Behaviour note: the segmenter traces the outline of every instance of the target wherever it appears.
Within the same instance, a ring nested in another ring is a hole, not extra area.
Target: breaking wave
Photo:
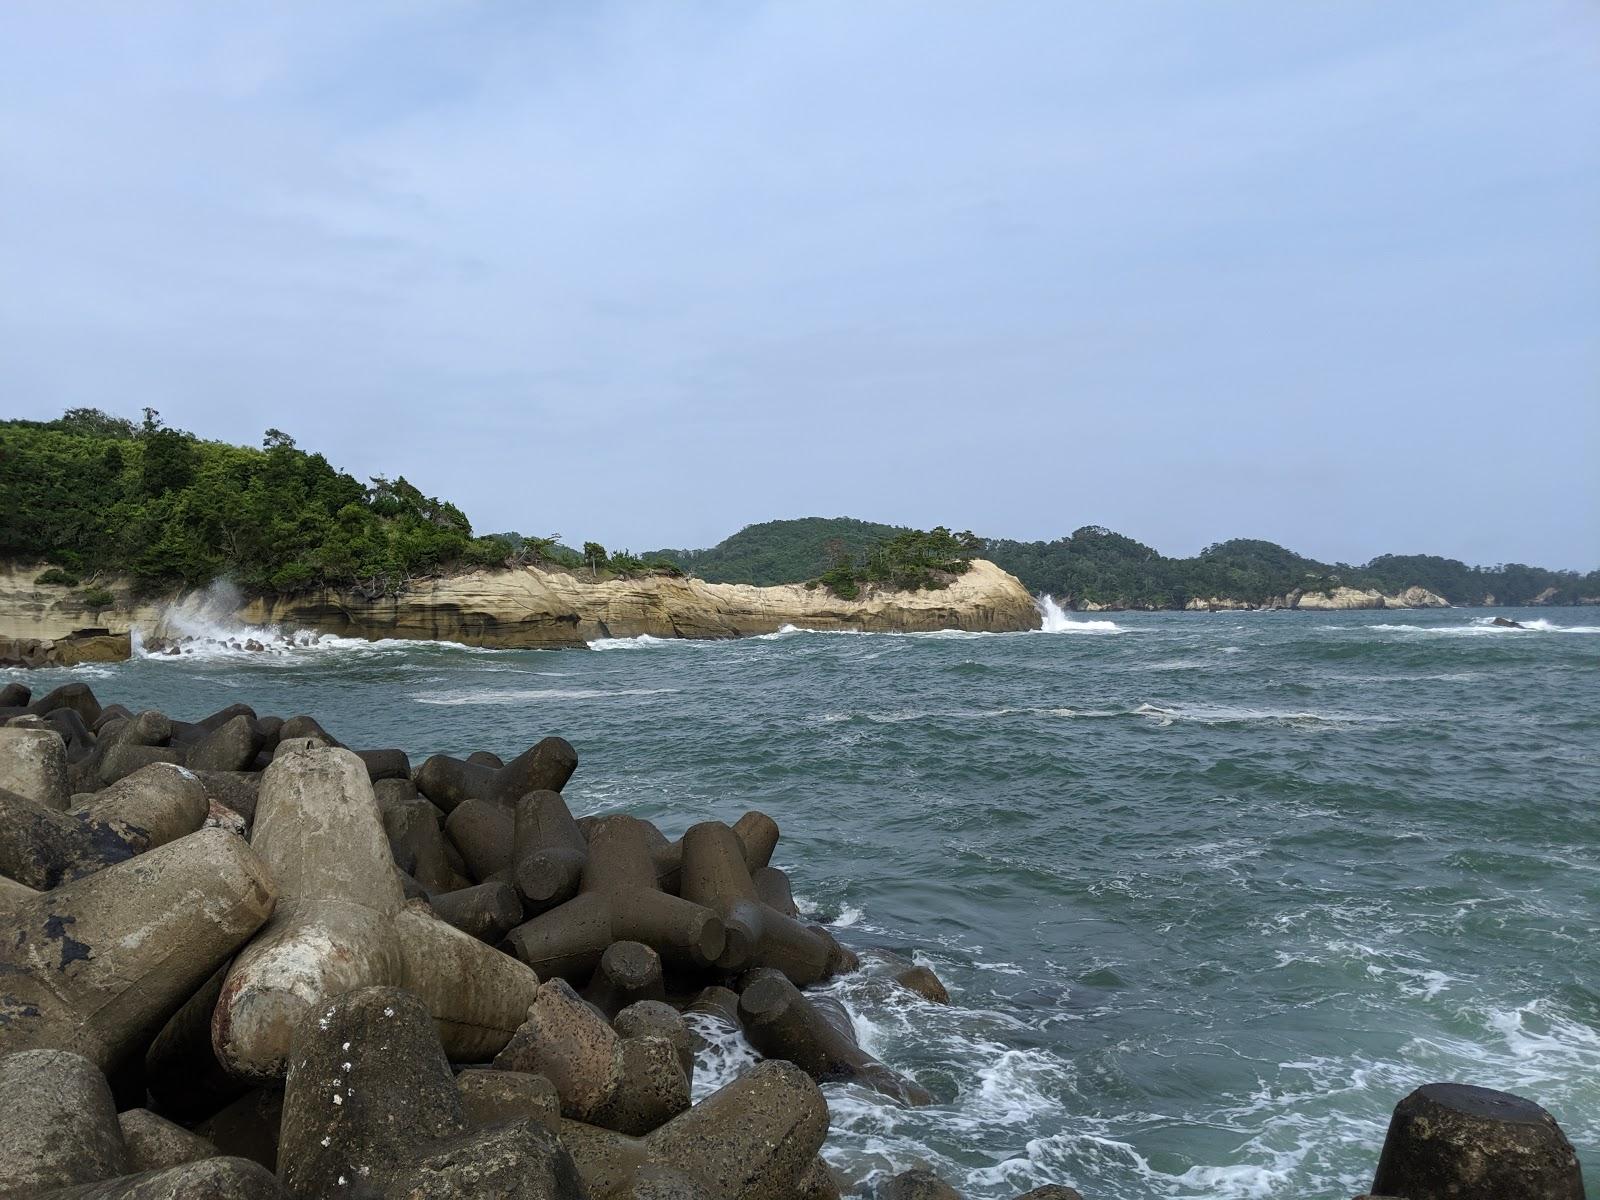
[[[1040,613],[1042,624],[1039,632],[1055,634],[1118,634],[1128,631],[1111,620],[1095,619],[1085,620],[1073,618],[1050,594],[1042,594],[1034,600]]]

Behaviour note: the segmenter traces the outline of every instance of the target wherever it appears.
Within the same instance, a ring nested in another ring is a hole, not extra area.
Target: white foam
[[[411,697],[416,703],[437,706],[491,706],[517,704],[542,700],[578,700],[638,697],[677,694],[678,688],[630,688],[608,689],[580,688],[526,688],[502,690],[464,689],[441,693],[419,693]]]
[[[593,640],[588,643],[591,650],[601,651],[645,649],[670,645],[674,642],[680,642],[685,639],[668,639],[646,634],[642,634],[634,637],[612,638],[602,638]]]
[[[1054,634],[1095,634],[1099,635],[1124,633],[1128,631],[1112,621],[1100,619],[1086,620],[1074,619],[1050,594],[1042,594],[1034,600],[1041,616],[1042,626],[1038,632]]]
[[[1427,624],[1376,623],[1364,626],[1328,625],[1318,627],[1327,630],[1347,630],[1351,628],[1365,628],[1376,631],[1429,636],[1480,636],[1521,635],[1531,633],[1600,634],[1600,626],[1559,624],[1544,618],[1518,619],[1518,626],[1496,625],[1494,616],[1476,618],[1466,623],[1449,625]]]
[[[1148,718],[1157,725],[1166,727],[1181,721],[1210,725],[1269,723],[1303,728],[1324,727],[1339,727],[1368,723],[1388,723],[1392,718],[1350,713],[1263,709],[1219,705],[1183,704],[1160,705],[1145,702],[1131,714]]]

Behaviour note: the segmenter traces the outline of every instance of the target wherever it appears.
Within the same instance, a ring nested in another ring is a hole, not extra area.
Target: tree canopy
[[[127,575],[140,590],[201,585],[225,574],[249,590],[282,592],[318,585],[355,586],[376,595],[398,591],[408,577],[460,565],[488,565],[504,561],[515,548],[503,537],[474,537],[468,519],[455,505],[426,495],[405,478],[374,477],[365,485],[330,465],[321,454],[302,452],[282,430],[267,430],[261,450],[205,440],[164,425],[152,409],[139,424],[92,409],[73,409],[55,421],[0,421],[0,553],[38,557],[71,574],[101,571]]]

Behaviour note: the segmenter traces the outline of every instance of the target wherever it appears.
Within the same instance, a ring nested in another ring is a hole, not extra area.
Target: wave
[[[491,706],[516,704],[541,700],[580,700],[677,694],[678,688],[626,688],[612,689],[590,688],[529,688],[487,691],[482,689],[460,689],[452,692],[415,694],[411,697],[415,703],[437,706]]]
[[[1379,623],[1355,627],[1385,632],[1432,636],[1512,636],[1530,633],[1600,634],[1600,626],[1584,625],[1564,625],[1542,618],[1520,620],[1517,627],[1494,624],[1495,617],[1481,617],[1464,623],[1451,625]],[[1318,627],[1325,630],[1349,630],[1352,626],[1327,625]]]
[[[1036,597],[1035,603],[1040,613],[1042,625],[1038,632],[1053,634],[1117,634],[1129,631],[1111,620],[1080,620],[1074,618],[1048,593]]]
[[[1393,719],[1360,714],[1278,710],[1202,704],[1164,705],[1145,703],[1132,710],[1132,714],[1152,719],[1156,724],[1165,727],[1181,721],[1216,726],[1240,724],[1268,723],[1299,727],[1342,727],[1370,723],[1387,723]]]

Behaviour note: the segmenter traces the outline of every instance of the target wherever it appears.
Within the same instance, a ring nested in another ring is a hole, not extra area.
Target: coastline
[[[90,626],[157,639],[188,620],[221,618],[252,627],[288,626],[345,637],[445,641],[486,648],[582,648],[595,639],[646,635],[664,638],[722,639],[773,633],[787,625],[813,630],[880,632],[926,632],[953,629],[975,632],[1017,632],[1040,628],[1040,612],[1022,582],[985,560],[975,560],[970,570],[937,591],[895,591],[867,586],[857,600],[840,600],[825,589],[794,585],[759,587],[661,575],[591,582],[565,570],[528,567],[464,572],[420,580],[399,596],[370,599],[350,590],[324,589],[276,597],[245,597],[221,587],[136,599],[124,580],[96,582],[117,599],[113,608],[88,608],[82,602],[83,590],[33,582],[44,565],[11,561],[0,565],[0,638],[51,639]]]

